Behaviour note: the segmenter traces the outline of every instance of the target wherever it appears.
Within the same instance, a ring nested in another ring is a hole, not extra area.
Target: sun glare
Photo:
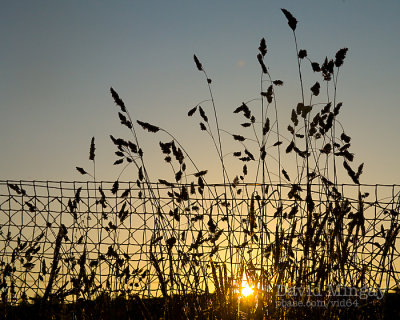
[[[241,293],[244,297],[248,297],[250,295],[254,292],[253,288],[251,288],[247,282],[248,281],[243,281],[243,286],[241,290]]]

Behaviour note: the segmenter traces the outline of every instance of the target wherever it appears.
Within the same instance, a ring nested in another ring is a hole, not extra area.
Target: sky
[[[398,127],[400,112],[399,56],[400,2],[395,0],[222,1],[130,1],[126,0],[108,1],[33,1],[21,0],[4,2],[0,14],[0,179],[22,180],[86,180],[74,169],[77,165],[92,173],[94,165],[88,160],[90,140],[94,135],[96,144],[96,179],[113,181],[120,175],[121,167],[112,165],[116,158],[110,136],[130,138],[129,132],[119,124],[116,107],[109,92],[111,86],[120,94],[133,118],[148,122],[166,129],[179,139],[191,155],[207,168],[217,163],[216,153],[211,141],[200,131],[198,114],[194,119],[186,117],[188,110],[209,97],[207,85],[193,61],[193,53],[198,56],[212,81],[212,87],[221,127],[232,133],[242,122],[232,111],[243,102],[260,97],[260,67],[256,58],[261,37],[266,38],[268,49],[266,63],[273,78],[283,80],[285,84],[279,91],[279,115],[284,127],[290,120],[291,109],[300,101],[296,56],[292,33],[280,8],[288,9],[298,20],[296,32],[300,48],[306,49],[314,61],[322,62],[325,56],[333,57],[338,49],[348,47],[349,51],[340,72],[337,99],[343,102],[340,118],[347,134],[352,137],[352,150],[355,154],[354,166],[365,162],[361,183],[400,184],[400,172],[398,168],[400,132]],[[165,135],[152,135],[137,128],[152,179],[164,178],[169,168],[155,159],[163,159],[157,142],[169,140]],[[317,75],[304,70],[305,81],[308,87],[316,81]],[[136,170],[127,170],[121,176],[122,181],[136,177]],[[229,137],[223,135],[224,146],[230,147]],[[204,107],[211,117],[212,107],[205,102]],[[351,182],[348,177],[343,176],[342,182]]]

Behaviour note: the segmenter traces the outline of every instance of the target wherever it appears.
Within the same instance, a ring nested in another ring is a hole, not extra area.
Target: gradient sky
[[[399,53],[400,49],[400,0],[386,0],[226,1],[60,1],[4,1],[0,14],[0,179],[83,180],[75,166],[91,169],[88,152],[91,136],[96,137],[96,179],[115,180],[120,170],[112,165],[116,158],[109,134],[128,137],[128,132],[120,127],[115,106],[109,93],[110,85],[116,89],[135,118],[166,128],[176,135],[194,156],[201,159],[205,166],[214,161],[207,155],[215,152],[208,140],[201,136],[197,120],[185,116],[190,108],[209,96],[202,74],[197,71],[192,58],[194,53],[199,57],[213,82],[213,88],[222,127],[228,129],[241,123],[232,111],[243,102],[258,97],[260,71],[256,56],[260,39],[265,36],[268,46],[267,63],[273,77],[284,81],[279,102],[280,114],[285,121],[290,119],[290,111],[300,100],[293,37],[280,8],[286,8],[300,21],[296,30],[300,47],[307,49],[313,60],[320,62],[327,55],[332,58],[338,49],[348,46],[349,52],[340,74],[338,100],[344,102],[340,119],[352,139],[352,151],[356,154],[355,163],[366,162],[361,183],[400,183],[399,157],[400,73]],[[162,137],[150,137],[139,129],[148,161],[160,156],[158,142]],[[164,169],[156,165],[152,172],[152,178],[159,178]],[[121,179],[126,180],[136,174],[127,172]],[[310,84],[316,81],[316,76],[311,74]]]

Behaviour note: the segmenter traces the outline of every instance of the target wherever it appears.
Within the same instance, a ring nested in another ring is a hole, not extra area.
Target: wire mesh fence
[[[161,181],[157,183],[131,182],[4,181],[0,181],[0,290],[3,300],[14,304],[22,300],[39,298],[55,298],[63,300],[92,299],[103,293],[112,295],[137,294],[143,297],[152,297],[169,294],[197,294],[217,290],[219,278],[228,277],[238,284],[245,277],[259,287],[265,289],[277,283],[338,284],[345,286],[362,286],[392,288],[399,286],[400,254],[395,244],[399,237],[400,185],[334,185],[330,183],[307,185],[270,185],[233,183],[225,185],[204,185],[199,178],[199,184],[180,184]]]

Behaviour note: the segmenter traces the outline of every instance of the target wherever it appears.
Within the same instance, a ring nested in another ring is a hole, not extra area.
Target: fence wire
[[[23,300],[41,297],[65,300],[94,299],[100,294],[138,294],[143,297],[152,297],[170,293],[180,294],[201,293],[214,290],[218,269],[239,282],[244,275],[253,282],[262,282],[264,288],[284,279],[294,279],[317,283],[323,278],[326,283],[338,283],[348,286],[359,285],[390,288],[399,287],[399,252],[395,244],[399,237],[400,185],[333,185],[329,183],[315,185],[270,185],[233,183],[228,185],[186,185],[162,181],[158,183],[132,182],[4,181],[0,181],[0,289],[2,300],[15,304]]]

